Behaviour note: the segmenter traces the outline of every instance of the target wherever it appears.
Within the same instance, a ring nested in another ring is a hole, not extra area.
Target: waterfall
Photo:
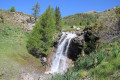
[[[55,53],[52,61],[50,70],[47,72],[46,71],[47,74],[52,73],[50,74],[57,73],[62,73],[66,72],[68,67],[69,67],[69,65],[66,61],[68,55],[67,55],[70,43],[72,38],[76,37],[76,34],[68,32],[63,32],[63,34],[60,39],[57,47],[56,53]]]

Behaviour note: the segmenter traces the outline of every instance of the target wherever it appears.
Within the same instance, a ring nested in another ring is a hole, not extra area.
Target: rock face
[[[36,21],[34,17],[22,14],[23,13],[13,13],[14,15],[13,19],[16,23],[17,22],[21,23],[24,27],[26,31],[27,32],[32,30],[34,25],[35,25],[35,21]]]
[[[62,33],[58,33],[60,34],[56,34],[56,35],[53,39],[54,44],[52,45],[55,47],[57,47],[57,45],[62,35]]]
[[[72,39],[71,42],[69,49],[68,56],[70,59],[75,60],[76,60],[79,54],[81,54],[81,52],[83,48],[84,34],[80,34],[82,33],[81,30],[79,35],[78,33],[78,36]]]
[[[99,37],[99,42],[100,42],[104,43],[102,42],[108,43],[113,42],[119,38],[120,38],[120,18],[118,17],[117,16],[117,12],[116,14],[115,9],[110,9],[110,11],[106,11],[102,13],[102,14],[99,18],[99,23],[98,23],[94,25],[90,25],[88,28],[87,30],[87,28],[83,30],[86,30],[93,34],[94,35],[98,37]]]

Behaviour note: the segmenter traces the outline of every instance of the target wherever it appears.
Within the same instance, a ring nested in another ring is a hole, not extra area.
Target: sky
[[[112,7],[117,6],[119,5],[120,7],[120,0],[0,0],[0,9],[8,10],[9,9],[13,6],[15,6],[16,10],[16,11],[21,12],[25,12],[23,13],[30,14],[30,15],[34,12],[31,9],[33,5],[35,5],[38,1],[41,8],[40,15],[43,13],[44,13],[44,12],[49,5],[49,3],[52,7],[56,8],[54,7],[59,6],[60,8],[61,13],[62,17],[69,16],[67,15],[72,15],[77,13],[81,13],[93,10],[99,11],[101,12],[107,9],[114,8]]]

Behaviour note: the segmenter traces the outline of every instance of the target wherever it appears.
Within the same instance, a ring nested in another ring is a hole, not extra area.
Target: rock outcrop
[[[57,47],[57,45],[62,35],[62,33],[60,33],[56,34],[56,35],[53,39],[54,44],[52,45],[55,47]]]
[[[96,36],[99,37],[99,42],[100,42],[104,43],[102,42],[108,43],[113,42],[119,38],[120,38],[120,19],[117,15],[116,10],[115,12],[115,7],[114,9],[110,9],[110,11],[107,11],[103,12],[99,18],[99,22],[94,24],[95,25],[90,25],[90,26],[84,29],[84,31],[87,31]]]
[[[22,13],[19,13],[13,12],[14,17],[13,18],[14,21],[20,23],[24,26],[24,28],[27,32],[32,30],[34,25],[35,25],[35,20],[36,22],[35,18],[29,15],[26,15]]]
[[[81,54],[81,52],[83,48],[84,44],[83,46],[84,37],[84,33],[80,31],[79,30],[79,34],[77,31],[77,37],[73,38],[71,41],[71,42],[68,53],[68,57],[73,60],[76,60],[79,54]]]
[[[22,29],[26,32],[30,32],[33,28],[33,26],[34,26],[36,21],[37,21],[33,16],[25,14],[21,12],[12,12],[5,10],[0,9],[0,23],[10,23],[10,25],[18,27]]]

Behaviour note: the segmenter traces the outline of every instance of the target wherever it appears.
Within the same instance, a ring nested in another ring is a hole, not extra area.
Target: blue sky
[[[27,14],[32,14],[32,9],[31,11],[32,6],[36,4],[36,2],[39,2],[41,9],[40,15],[41,14],[45,11],[49,4],[51,4],[51,6],[55,8],[57,6],[61,7],[60,8],[60,12],[61,10],[62,17],[78,13],[86,12],[92,10],[100,11],[100,12],[118,5],[120,6],[120,0],[0,0],[0,9],[3,9],[7,10],[11,8],[11,6],[15,6],[16,10],[16,11],[23,12]]]

